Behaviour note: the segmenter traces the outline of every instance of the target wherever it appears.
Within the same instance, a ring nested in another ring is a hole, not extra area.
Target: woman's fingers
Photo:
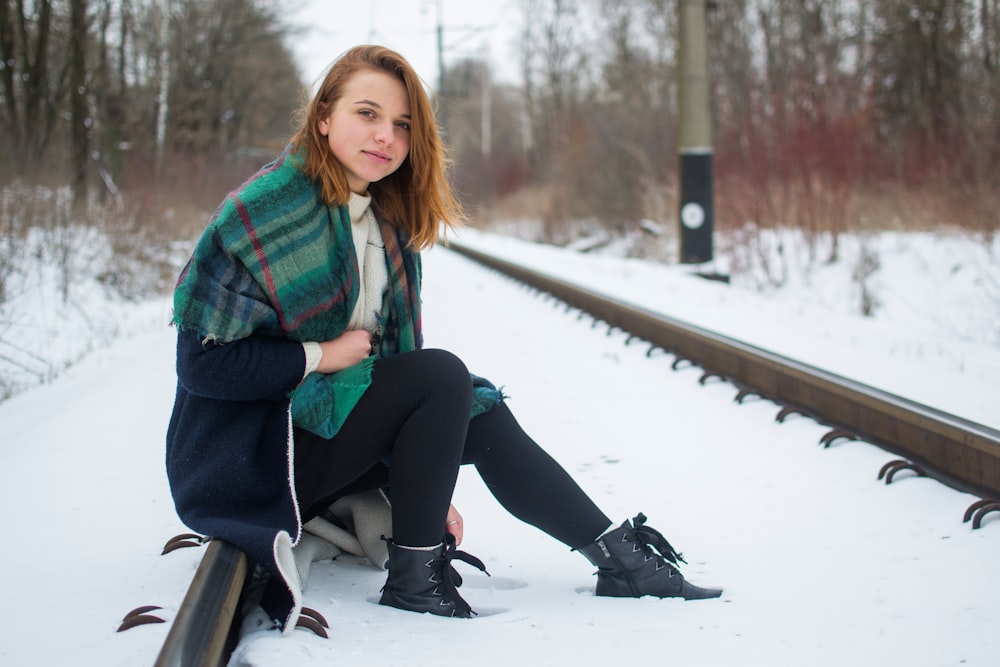
[[[456,541],[456,545],[460,545],[462,541],[464,530],[462,516],[453,505],[450,505],[446,520],[445,528],[447,532],[453,535]]]

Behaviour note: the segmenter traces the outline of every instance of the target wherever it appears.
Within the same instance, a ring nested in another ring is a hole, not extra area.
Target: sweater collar
[[[352,192],[348,203],[349,213],[352,224],[358,223],[361,219],[370,205],[371,201],[371,196],[361,195]]]

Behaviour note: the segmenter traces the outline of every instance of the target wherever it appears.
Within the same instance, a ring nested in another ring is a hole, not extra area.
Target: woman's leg
[[[505,404],[501,403],[486,413],[470,420],[463,462],[474,464],[490,491],[512,515],[538,528],[575,549],[589,544],[608,529],[611,522],[561,466],[523,431]]]
[[[677,569],[682,558],[659,532],[645,525],[646,517],[640,513],[633,521],[606,533],[611,523],[561,467],[523,432],[505,405],[499,405],[489,412],[471,421],[463,461],[474,463],[493,494],[513,515],[539,528],[578,551],[598,567],[597,596],[640,597],[645,595],[691,599],[715,598],[721,595],[721,589],[700,587],[687,582]]]
[[[335,437],[329,440],[296,430],[295,483],[301,506],[306,509],[306,516],[325,500],[363,483],[378,483],[383,457],[390,457],[387,482],[391,490],[394,541],[399,545],[428,546],[439,544],[443,535],[445,519],[456,481],[467,431],[472,397],[471,378],[465,365],[451,353],[439,350],[421,350],[377,360],[374,365],[372,383]]]

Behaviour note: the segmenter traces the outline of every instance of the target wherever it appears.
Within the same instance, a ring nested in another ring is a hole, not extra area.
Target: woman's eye
[[[397,122],[397,127],[405,131],[410,131],[411,127],[410,123],[403,121]]]
[[[374,118],[375,116],[374,112],[370,110],[364,109],[359,111],[359,114],[367,118]]]

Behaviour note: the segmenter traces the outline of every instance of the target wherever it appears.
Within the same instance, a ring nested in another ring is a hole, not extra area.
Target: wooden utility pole
[[[679,79],[678,142],[680,162],[680,262],[690,264],[699,264],[713,260],[713,156],[709,94],[706,17],[706,0],[679,0],[677,5],[679,16]]]

